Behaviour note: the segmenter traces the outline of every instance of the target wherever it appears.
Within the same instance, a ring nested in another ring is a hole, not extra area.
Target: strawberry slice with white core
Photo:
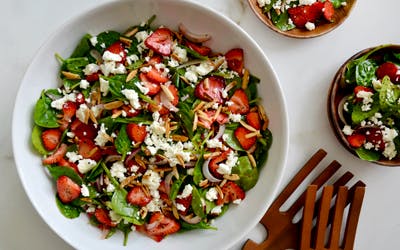
[[[150,36],[148,36],[144,42],[147,47],[151,49],[155,52],[164,56],[168,56],[170,55],[172,50],[173,42],[172,32],[168,28],[162,27],[163,28],[159,28],[153,32]]]

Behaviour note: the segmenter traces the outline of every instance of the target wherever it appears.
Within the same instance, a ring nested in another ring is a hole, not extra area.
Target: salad
[[[344,125],[342,131],[346,138],[349,145],[354,148],[358,156],[362,159],[372,161],[377,161],[381,159],[391,160],[398,157],[400,146],[399,133],[400,89],[399,87],[400,79],[399,67],[400,63],[400,54],[386,45],[378,47],[351,61],[346,66],[346,70],[344,74],[345,87],[349,94],[344,96],[339,105],[339,111],[340,117]]]
[[[238,205],[245,199],[247,191],[257,183],[259,171],[266,161],[273,136],[268,128],[269,121],[257,92],[258,78],[252,75],[245,66],[245,54],[242,48],[233,48],[224,53],[215,52],[204,43],[212,38],[206,34],[193,34],[182,23],[177,31],[164,26],[152,27],[153,16],[146,22],[129,28],[123,33],[110,30],[94,35],[85,34],[69,58],[56,55],[61,64],[59,74],[61,81],[60,87],[43,90],[34,108],[34,125],[31,138],[35,150],[43,157],[42,162],[46,171],[53,179],[56,185],[56,203],[62,214],[68,218],[74,218],[86,213],[91,223],[102,230],[106,239],[117,232],[123,232],[126,244],[129,232],[138,231],[159,242],[167,235],[194,229],[216,229],[212,224],[213,220],[226,212],[231,204]]]
[[[346,0],[257,0],[257,4],[272,22],[279,30],[286,31],[296,28],[310,30],[314,30],[318,24],[326,22],[334,22],[334,15],[336,10],[343,7],[347,4]]]

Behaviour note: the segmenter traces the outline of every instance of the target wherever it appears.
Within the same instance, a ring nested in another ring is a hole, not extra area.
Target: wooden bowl
[[[327,101],[327,109],[329,121],[332,128],[336,136],[339,141],[347,150],[358,158],[359,158],[355,151],[355,149],[350,146],[342,130],[345,124],[340,117],[339,110],[340,103],[342,99],[349,95],[353,92],[353,88],[346,84],[344,76],[346,69],[347,64],[353,60],[358,58],[379,47],[381,48],[368,57],[379,58],[386,52],[389,51],[395,51],[396,53],[400,53],[400,45],[382,45],[380,46],[368,48],[357,53],[348,59],[339,69],[333,79],[331,85],[329,89]],[[377,161],[372,161],[375,163],[380,165],[393,167],[396,166],[400,166],[400,157],[399,155],[394,158],[390,160],[382,157]]]
[[[296,38],[311,38],[323,35],[331,31],[337,27],[344,22],[349,15],[353,7],[355,6],[356,0],[348,0],[347,5],[335,10],[335,14],[333,18],[335,22],[322,22],[317,25],[314,30],[308,30],[304,28],[295,28],[288,31],[282,31],[276,27],[268,16],[262,12],[262,8],[260,8],[256,0],[248,0],[248,2],[253,11],[260,20],[267,26],[274,31],[278,33],[289,37]]]

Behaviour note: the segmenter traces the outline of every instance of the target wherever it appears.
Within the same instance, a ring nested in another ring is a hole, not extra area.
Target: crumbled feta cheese
[[[230,113],[229,116],[229,120],[233,122],[240,122],[241,118],[242,120],[242,115],[240,114],[236,114]]]
[[[299,5],[311,5],[317,1],[315,0],[299,0]]]
[[[109,136],[106,131],[105,125],[106,124],[102,123],[97,135],[95,139],[95,144],[101,147],[105,146],[105,145],[109,140]]]
[[[218,215],[219,214],[222,212],[222,205],[218,205],[220,206],[216,206],[209,212],[212,214]]]
[[[90,85],[90,84],[87,80],[83,79],[80,81],[80,88],[85,89],[87,89]]]
[[[81,192],[82,196],[87,197],[89,197],[90,193],[88,187],[84,184],[82,184],[81,187]]]
[[[94,36],[89,39],[92,45],[95,46],[96,46],[98,42],[97,37],[98,36]]]
[[[182,211],[186,211],[186,207],[183,205],[179,203],[176,203],[176,206],[177,210]]]
[[[145,173],[142,178],[142,184],[146,186],[151,190],[157,190],[160,185],[161,179],[160,175],[156,172],[152,170],[148,169]]]
[[[86,75],[90,75],[95,73],[99,71],[100,69],[100,68],[97,64],[91,63],[86,65],[84,70],[83,71],[84,74]]]
[[[177,194],[177,198],[181,198],[183,199],[189,197],[192,193],[193,188],[190,184],[186,184],[188,185],[185,185],[184,190],[183,189],[182,194],[178,195]]]
[[[190,68],[185,72],[184,76],[189,82],[196,83],[198,80],[198,76],[196,72],[191,70],[190,69]]]
[[[139,101],[139,97],[136,91],[132,89],[123,89],[121,92],[129,101],[131,105],[134,109],[140,109],[141,107],[141,105]]]
[[[243,201],[241,199],[237,199],[235,200],[231,203],[238,205]]]
[[[119,179],[119,181],[123,181],[126,177],[125,176],[125,172],[126,174],[127,170],[124,165],[122,161],[116,161],[118,162],[114,162],[110,169],[111,176]]]
[[[175,57],[180,63],[183,63],[188,61],[187,55],[187,51],[184,49],[176,45],[174,47],[173,45],[173,49],[172,53]]]
[[[76,94],[74,93],[69,93],[71,94],[67,94],[62,97],[51,102],[51,107],[60,110],[62,110],[63,105],[68,101],[76,102]]]
[[[394,138],[398,136],[398,132],[394,129],[391,129],[387,127],[386,126],[382,132],[383,140],[386,142],[391,142],[395,139]]]
[[[118,62],[122,60],[122,59],[121,55],[113,53],[107,50],[106,50],[103,55],[102,58],[105,61],[113,61]]]
[[[143,83],[144,82],[135,82],[135,84],[142,93],[146,95],[149,91],[149,88],[145,87]]]
[[[85,123],[86,121],[87,116],[86,115],[89,109],[87,105],[86,104],[82,104],[78,107],[80,108],[76,111],[76,116],[81,122]]]
[[[230,174],[232,169],[236,164],[238,160],[238,157],[234,151],[231,151],[228,155],[227,159],[225,163],[221,163],[218,165],[217,172],[223,175],[226,174]]]
[[[310,31],[315,29],[315,24],[311,22],[307,22],[305,25],[305,26],[309,31],[310,29]]]
[[[257,2],[260,8],[261,6],[261,8],[264,7],[266,5],[270,4],[271,2],[271,0],[257,0]]]
[[[351,126],[347,125],[345,125],[342,130],[345,135],[351,135],[353,132],[353,128],[352,130]]]
[[[66,156],[69,160],[70,162],[74,163],[84,158],[83,157],[83,156],[80,155],[76,152],[68,152],[67,151]]]
[[[130,65],[135,62],[139,60],[139,57],[135,54],[131,54],[133,55],[130,55],[126,57],[126,62],[127,60],[128,65]]]
[[[142,41],[146,40],[146,39],[149,35],[147,31],[143,30],[145,31],[140,31],[135,34],[135,38],[136,38],[138,42],[142,42]]]
[[[91,159],[82,159],[78,161],[78,166],[77,166],[80,173],[84,174],[86,173],[92,169],[97,165],[97,162]]]
[[[214,71],[214,64],[210,61],[203,61],[205,62],[201,62],[199,66],[195,67],[196,71],[196,73],[202,76],[204,76],[211,72],[213,69]]]
[[[218,200],[218,193],[216,189],[217,188],[212,187],[206,192],[206,196],[205,196],[207,200],[212,201],[216,200],[217,198]]]
[[[105,96],[108,94],[109,90],[109,82],[106,80],[100,77],[99,82],[100,80],[100,90],[104,97]]]
[[[111,193],[115,191],[115,186],[111,183],[109,183],[106,188],[106,192],[107,192]]]
[[[110,210],[109,212],[109,216],[112,221],[116,223],[119,223],[122,219],[122,217],[113,210]]]
[[[222,148],[222,142],[217,139],[213,138],[214,139],[207,140],[207,147],[210,148]]]

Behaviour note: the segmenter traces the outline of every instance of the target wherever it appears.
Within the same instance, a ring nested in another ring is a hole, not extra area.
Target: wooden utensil
[[[354,245],[358,220],[360,213],[365,190],[365,186],[357,186],[351,193],[346,186],[340,186],[334,201],[334,206],[331,208],[335,187],[331,185],[324,187],[322,193],[318,207],[315,202],[318,188],[315,184],[307,187],[305,204],[303,212],[301,235],[300,250],[352,250]],[[343,219],[347,220],[342,245],[340,239]],[[347,216],[344,216],[346,207],[349,201],[351,203]],[[313,221],[316,216],[317,220],[314,228]]]
[[[298,38],[311,38],[323,35],[331,31],[337,27],[344,22],[349,15],[352,9],[356,2],[356,0],[346,0],[347,5],[335,10],[335,14],[333,18],[334,22],[329,22],[321,23],[317,24],[315,29],[310,31],[304,28],[295,28],[291,30],[287,31],[283,31],[277,28],[275,24],[272,21],[263,11],[259,6],[256,0],[248,0],[249,5],[258,18],[268,27],[274,31],[278,33],[289,37]]]
[[[294,223],[293,220],[295,216],[301,209],[304,205],[306,193],[306,190],[298,197],[286,211],[279,211],[282,206],[296,190],[306,178],[314,170],[327,154],[324,150],[320,149],[310,158],[300,170],[287,185],[275,200],[262,218],[260,222],[266,229],[268,235],[266,240],[259,244],[251,240],[252,239],[247,240],[242,249],[245,250],[257,250],[266,249],[273,250],[294,249],[298,249],[300,244],[300,239],[301,225],[300,221]],[[319,189],[323,185],[334,175],[341,166],[337,161],[333,161],[310,183]],[[353,176],[351,172],[346,172],[331,185],[334,187],[333,193],[338,192],[338,187],[346,184]],[[359,186],[365,186],[365,184],[359,181],[354,184],[350,190],[352,190]]]

